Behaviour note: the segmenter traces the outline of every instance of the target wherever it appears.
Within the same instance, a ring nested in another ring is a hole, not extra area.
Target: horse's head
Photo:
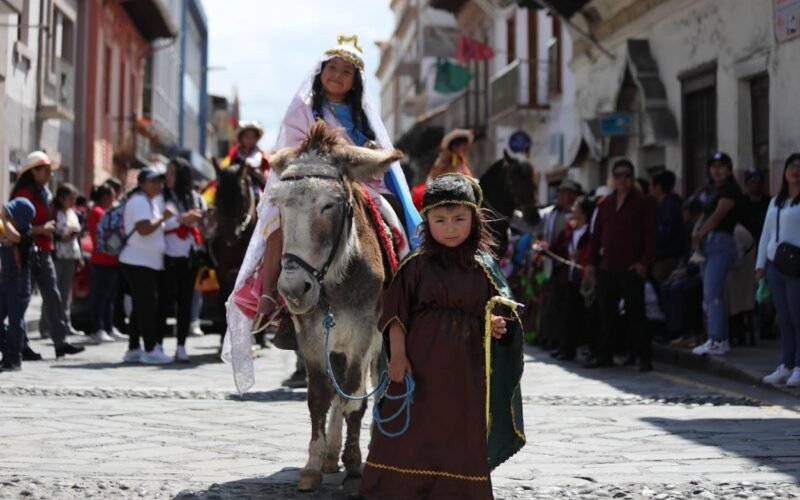
[[[256,202],[251,180],[246,166],[235,164],[225,168],[220,168],[215,164],[217,179],[217,188],[215,198],[215,214],[217,229],[217,234],[227,245],[232,245],[239,241],[254,220]]]
[[[270,158],[270,166],[280,177],[282,182],[275,184],[269,191],[272,202],[280,209],[283,238],[282,270],[278,282],[278,288],[292,314],[306,314],[315,308],[320,300],[323,283],[340,283],[351,257],[358,251],[353,219],[353,182],[369,180],[384,172],[392,162],[403,157],[398,151],[380,151],[346,145],[340,142],[335,135],[327,131],[323,122],[318,122],[311,130],[305,142],[300,147],[281,150]]]
[[[536,210],[537,200],[537,181],[535,169],[531,163],[504,152],[504,156],[490,167],[479,180],[489,206],[504,216],[510,217],[514,210],[522,210],[529,223],[534,224],[538,221],[533,219],[539,214]]]

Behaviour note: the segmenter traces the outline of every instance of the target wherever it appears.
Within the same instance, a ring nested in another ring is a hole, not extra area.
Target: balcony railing
[[[508,65],[490,79],[490,117],[495,120],[501,118],[506,114],[518,109],[533,108],[547,108],[548,66],[546,61],[531,61],[517,59]],[[532,75],[530,70],[532,63],[537,65],[536,75]],[[532,89],[531,79],[537,87]]]

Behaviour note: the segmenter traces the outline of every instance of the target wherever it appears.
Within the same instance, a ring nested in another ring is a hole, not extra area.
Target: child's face
[[[337,57],[328,61],[323,68],[321,76],[321,80],[324,91],[327,97],[332,100],[341,101],[353,87],[355,78],[355,66],[351,63],[342,58]]]
[[[65,209],[73,208],[75,205],[77,197],[77,195],[73,193],[71,193],[65,197],[63,201],[63,205]]]
[[[458,205],[451,207],[441,207],[430,210],[427,214],[427,220],[433,239],[440,244],[450,248],[455,248],[461,245],[470,235],[472,228],[472,209],[463,205]]]

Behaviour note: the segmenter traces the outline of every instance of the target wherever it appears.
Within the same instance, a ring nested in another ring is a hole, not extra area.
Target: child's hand
[[[389,363],[389,369],[388,369],[390,380],[397,383],[403,382],[404,380],[405,373],[412,374],[410,362],[405,354],[393,354]]]
[[[491,334],[493,338],[499,339],[503,337],[507,330],[506,326],[506,322],[504,318],[500,316],[492,315],[491,324]]]

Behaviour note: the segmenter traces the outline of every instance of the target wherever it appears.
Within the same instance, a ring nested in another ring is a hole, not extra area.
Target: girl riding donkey
[[[371,106],[366,90],[364,64],[356,36],[348,37],[340,36],[337,45],[324,53],[300,87],[289,106],[281,126],[275,149],[300,146],[316,121],[324,121],[329,129],[338,129],[340,140],[353,145],[384,150],[394,150],[378,112]],[[283,241],[279,211],[268,195],[264,195],[258,207],[258,222],[239,273],[232,301],[236,303],[237,294],[254,275],[261,275],[261,298],[257,312],[267,318],[273,316],[280,303],[276,288],[280,272]],[[399,257],[403,257],[409,252],[420,217],[412,202],[408,186],[399,163],[394,162],[386,173],[365,183],[365,187],[386,223],[392,228],[393,242]],[[222,357],[233,364],[234,374],[238,389],[243,392],[253,384],[250,333],[253,320],[236,307],[228,307],[228,331],[223,348]],[[297,370],[286,383],[299,385],[305,385],[305,375],[301,358]],[[275,172],[270,171],[265,192],[281,180]]]
[[[476,499],[492,498],[490,471],[518,451],[525,444],[519,383],[523,368],[522,333],[514,302],[499,267],[489,254],[493,241],[480,208],[483,196],[477,181],[459,174],[445,174],[433,180],[426,189],[423,199],[424,232],[421,249],[402,264],[385,296],[381,327],[390,344],[389,376],[393,383],[403,382],[406,373],[413,374],[416,384],[410,424],[403,435],[391,437],[374,431],[361,485],[361,495],[377,499],[445,498]],[[381,415],[384,420],[398,412],[397,401],[386,399],[381,404]],[[387,434],[398,433],[404,423],[401,419],[384,426]],[[403,391],[392,383],[388,392],[394,394]]]

